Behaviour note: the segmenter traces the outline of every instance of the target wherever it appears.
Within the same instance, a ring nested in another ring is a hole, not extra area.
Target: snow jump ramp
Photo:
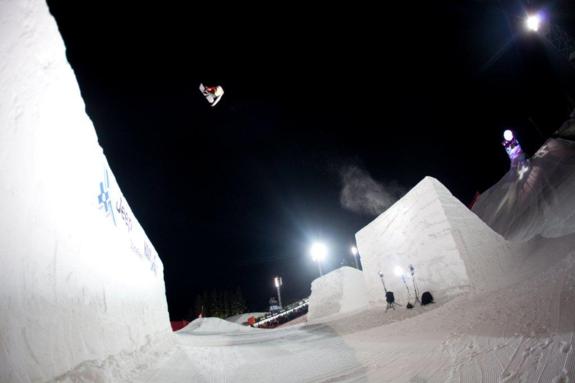
[[[388,290],[394,291],[398,300],[402,302],[408,302],[406,289],[400,277],[396,276],[394,272],[398,266],[407,272],[409,264],[415,266],[417,282],[421,291],[430,290],[437,296],[450,296],[469,289],[483,291],[498,286],[512,266],[509,243],[486,224],[451,194],[447,188],[434,178],[425,177],[401,199],[356,234],[357,245],[362,258],[364,276],[371,304],[380,304],[385,302],[385,297],[381,274]],[[407,275],[406,279],[411,289],[411,277]]]
[[[315,320],[321,318],[367,309],[368,303],[364,279],[361,271],[347,266],[344,266],[314,280],[311,285],[311,294],[309,304],[309,310],[307,316],[308,320]]]
[[[0,262],[2,273],[0,280],[0,383],[45,382],[58,378],[62,381],[108,381],[98,375],[104,373],[106,366],[121,366],[125,363],[145,364],[145,354],[172,336],[166,302],[162,263],[122,194],[98,143],[94,128],[86,113],[75,76],[66,59],[65,48],[56,24],[44,1],[0,1],[0,150]]]

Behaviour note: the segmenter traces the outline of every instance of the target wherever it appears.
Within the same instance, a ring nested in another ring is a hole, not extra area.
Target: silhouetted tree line
[[[200,314],[204,317],[213,317],[226,318],[235,315],[244,313],[247,309],[245,300],[240,289],[236,288],[235,290],[219,290],[205,291],[197,295],[196,295],[193,308],[189,314],[187,319],[192,320],[198,317]]]

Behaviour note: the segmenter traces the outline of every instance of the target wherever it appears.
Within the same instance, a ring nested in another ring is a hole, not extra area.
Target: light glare
[[[503,134],[503,136],[506,141],[510,141],[512,140],[514,136],[511,130],[505,130]]]
[[[536,32],[539,30],[541,22],[541,16],[538,14],[534,14],[532,15],[528,15],[525,21],[525,25],[528,30],[531,31]]]
[[[326,258],[327,254],[327,248],[324,243],[317,242],[312,245],[310,251],[313,261],[320,262],[322,261]]]

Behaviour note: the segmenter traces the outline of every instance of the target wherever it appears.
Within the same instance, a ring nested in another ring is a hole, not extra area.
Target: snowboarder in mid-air
[[[210,104],[213,108],[220,100],[224,93],[224,91],[222,87],[218,85],[216,86],[206,86],[205,87],[203,83],[201,83],[199,89]]]

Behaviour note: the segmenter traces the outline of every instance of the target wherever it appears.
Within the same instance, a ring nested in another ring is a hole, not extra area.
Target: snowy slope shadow
[[[272,330],[254,329],[246,327],[242,330],[219,323],[219,318],[204,318],[203,323],[196,323],[190,331],[177,332],[178,347],[171,356],[153,370],[148,371],[139,381],[150,382],[174,383],[183,381],[206,382],[223,381],[254,382],[258,381],[297,382],[333,381],[341,378],[354,380],[366,374],[366,368],[356,359],[355,350],[347,346],[342,338],[327,325],[294,326],[289,328]]]

